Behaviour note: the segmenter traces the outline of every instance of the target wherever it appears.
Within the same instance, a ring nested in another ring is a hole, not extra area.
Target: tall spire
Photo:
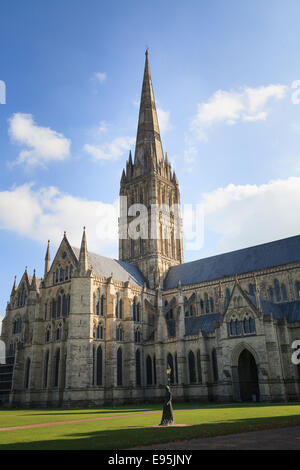
[[[45,262],[44,279],[46,275],[49,272],[50,268],[50,240],[48,240],[47,250],[46,253],[45,258]]]
[[[87,244],[86,237],[85,226],[83,229],[83,233],[80,251],[79,258],[79,273],[81,274],[85,274],[88,269],[88,259]]]
[[[154,154],[159,164],[163,159],[163,152],[158,121],[151,77],[148,56],[148,50],[146,50],[146,54],[144,74],[141,97],[137,135],[135,151],[135,164],[139,164],[144,167],[148,168],[148,158],[150,158],[151,150],[151,143],[154,150]]]
[[[14,280],[13,289],[12,287],[11,295],[12,295],[16,292],[17,288],[16,283],[16,276],[14,276]]]
[[[34,268],[33,275],[31,285],[31,289],[33,290],[37,290],[36,279],[36,275],[35,270]]]

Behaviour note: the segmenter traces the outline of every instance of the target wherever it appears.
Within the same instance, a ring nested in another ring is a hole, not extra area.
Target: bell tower
[[[128,160],[122,174],[120,186],[119,250],[119,259],[138,266],[145,277],[148,281],[149,287],[154,288],[159,285],[169,267],[183,263],[182,221],[180,211],[180,194],[178,182],[175,173],[172,169],[167,156],[163,151],[149,66],[148,51],[146,51],[145,65],[141,97],[139,115],[134,161],[130,151]]]

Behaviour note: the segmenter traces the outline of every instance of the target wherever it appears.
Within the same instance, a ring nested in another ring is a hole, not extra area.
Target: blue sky
[[[299,212],[300,206],[300,82],[300,41],[299,28],[300,4],[298,0],[211,0],[110,1],[88,0],[1,0],[0,39],[1,46],[0,79],[6,83],[6,104],[0,104],[0,316],[3,315],[15,275],[20,279],[26,265],[30,275],[35,267],[38,276],[42,276],[47,241],[50,237],[53,254],[65,229],[71,243],[77,247],[85,224],[90,249],[109,256],[118,257],[117,242],[103,237],[106,214],[109,220],[109,230],[115,229],[115,212],[121,173],[130,149],[134,150],[145,50],[148,45],[151,71],[164,148],[174,166],[180,184],[182,204],[201,204],[204,209],[204,242],[198,250],[185,250],[185,261],[297,234],[300,230]]]

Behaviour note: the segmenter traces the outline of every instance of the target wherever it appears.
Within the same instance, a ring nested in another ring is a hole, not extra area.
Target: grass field
[[[106,407],[95,409],[14,410],[0,409],[0,428],[48,423],[59,423],[51,426],[14,430],[0,431],[0,450],[9,449],[46,449],[85,449],[90,450],[99,449],[114,450],[187,439],[207,437],[289,426],[300,425],[300,404],[282,404],[226,405],[218,406],[193,403],[179,404],[174,404],[174,417],[176,424],[186,424],[186,427],[162,428],[152,426],[159,424],[161,416],[161,405],[155,404],[116,407],[118,408]],[[101,418],[101,420],[86,422],[58,424],[65,421],[95,419]]]

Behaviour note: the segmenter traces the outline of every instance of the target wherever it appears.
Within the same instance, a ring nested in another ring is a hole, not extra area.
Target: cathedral
[[[300,235],[191,262],[184,263],[179,182],[162,147],[147,50],[145,64],[134,158],[130,154],[120,181],[120,200],[127,201],[127,209],[120,203],[119,232],[119,260],[108,258],[88,251],[88,232],[84,227],[80,249],[71,246],[65,232],[58,249],[52,256],[49,241],[46,252],[43,278],[28,274],[27,269],[18,283],[15,278],[3,322],[1,340],[6,344],[6,363],[0,365],[0,400],[10,406],[51,407],[99,406],[113,404],[162,401],[165,394],[165,384],[170,383],[174,401],[265,402],[285,402],[300,399],[300,368],[292,362],[292,342],[300,338]],[[151,212],[151,218],[147,218],[143,209]],[[129,233],[135,223],[134,237]]]

